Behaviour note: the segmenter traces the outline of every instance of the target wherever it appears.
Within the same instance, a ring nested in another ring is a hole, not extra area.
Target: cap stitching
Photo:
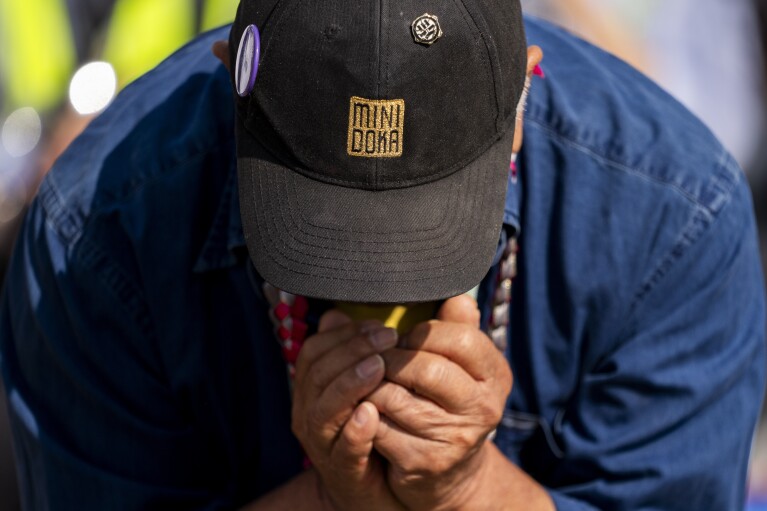
[[[283,252],[278,244],[273,244],[276,250],[286,259],[299,264],[308,264],[315,267],[336,270],[340,269],[335,267],[309,263],[297,260],[289,255],[289,253]],[[313,254],[312,257],[339,262],[365,262],[363,259],[347,258],[342,257],[338,258],[324,256],[317,254]],[[265,219],[269,223],[266,223],[267,233],[269,238],[272,238],[269,227],[272,223],[276,232],[282,230],[280,226],[276,224],[276,217],[272,215],[264,215]],[[300,244],[306,245],[311,247],[312,245],[292,236],[292,233],[290,229],[285,229],[285,231],[290,237],[290,239]],[[421,250],[402,251],[401,254],[410,253],[416,253],[428,251],[432,249],[423,249]],[[263,193],[263,188],[259,186],[258,188],[262,201],[261,203],[266,203]],[[461,225],[463,225],[463,220],[465,217],[467,210],[463,209],[462,216]],[[409,273],[412,271],[403,271],[391,270],[395,273]],[[339,252],[353,252],[345,249],[338,249]],[[336,250],[326,247],[316,247],[326,250]],[[457,249],[445,255],[453,255],[457,250]],[[359,251],[357,252],[370,253],[377,253],[370,251]],[[282,240],[284,245],[284,238],[279,238],[275,237],[275,239]],[[350,270],[353,271],[362,272],[367,270]],[[278,207],[277,209],[282,213],[282,208]],[[266,179],[271,179],[267,175]],[[255,189],[255,183],[251,181],[254,186]],[[286,207],[290,207],[289,203]],[[253,198],[255,200],[255,194]],[[454,237],[450,239],[456,239]],[[391,263],[397,263],[395,261]]]
[[[285,6],[285,8],[278,11],[280,6],[289,3],[283,0],[276,5],[274,10],[267,19],[274,17],[270,24],[272,25],[271,30],[269,30],[269,24],[264,24],[264,36],[262,40],[264,43],[261,54],[266,56],[268,51],[272,44],[276,44],[281,37],[284,28],[283,19],[285,19],[288,12],[293,13],[301,2],[301,0],[295,0],[291,5]],[[270,32],[274,31],[274,35],[270,37]]]
[[[463,211],[459,218],[454,218],[452,223],[443,221],[438,227],[431,230],[435,231],[439,229],[440,233],[430,237],[411,240],[383,241],[379,242],[367,241],[361,241],[350,239],[332,238],[313,234],[301,229],[301,224],[295,221],[295,218],[292,213],[294,209],[293,204],[289,202],[288,206],[291,211],[291,215],[292,223],[298,227],[297,231],[311,238],[323,239],[330,241],[348,241],[361,244],[365,243],[369,244],[376,243],[383,245],[420,244],[443,238],[448,226],[458,224],[463,226],[465,215]],[[356,249],[352,250],[330,247],[326,247],[305,241],[301,240],[301,242],[307,245],[325,249],[344,251],[354,253],[358,252],[383,254],[388,253],[398,253],[419,252],[447,247],[447,243],[436,247],[431,247],[422,249],[394,252],[393,251]],[[418,231],[408,231],[406,232],[394,232],[385,234],[410,234]],[[351,231],[357,234],[362,234],[362,231]],[[379,233],[370,232],[371,236]],[[339,229],[337,232],[346,232]],[[427,234],[430,231],[422,231]],[[451,208],[453,210],[460,208]]]
[[[292,273],[311,276],[313,278],[323,278],[328,280],[364,282],[409,282],[421,280],[432,280],[442,276],[426,277],[411,279],[387,280],[355,279],[323,276],[300,271],[294,268],[290,268],[281,263],[278,259],[274,258],[269,251],[262,251],[276,264],[282,268]],[[369,274],[370,270],[355,270],[343,269],[320,265],[315,263],[299,261],[293,258],[288,254],[282,251],[278,243],[273,243],[272,245],[277,251],[282,256],[287,260],[291,261],[300,265],[329,270]],[[432,266],[423,270],[391,270],[386,273],[393,274],[410,274],[423,271],[435,270],[452,266],[455,266],[466,258],[470,252],[466,250],[460,258],[451,264],[439,266]],[[262,235],[262,239],[282,241],[280,238],[273,238],[270,233],[267,225],[266,230],[266,236],[263,236],[260,222],[256,222],[257,228]],[[254,182],[255,174],[251,173],[251,180],[252,188],[251,193],[253,201],[252,204],[259,204],[255,200],[256,187]],[[341,258],[332,258],[315,255],[313,257],[328,259],[339,262],[355,262],[357,261]],[[459,267],[459,269],[466,268],[469,264]],[[269,216],[269,221],[274,220],[274,217]],[[257,188],[262,192],[261,186]]]
[[[278,243],[273,243],[272,246],[286,259],[301,265],[336,271],[341,270],[347,272],[368,272],[371,270],[351,270],[321,265],[309,262],[299,261],[289,256],[289,254],[282,251]],[[453,262],[439,266],[434,266],[420,270],[390,270],[389,273],[415,273],[413,272],[432,270],[451,267],[456,265],[466,257],[471,252],[467,251],[459,258]],[[311,257],[339,262],[365,262],[357,259],[341,258],[334,258],[315,254]],[[277,241],[283,241],[283,245],[285,240],[278,238],[272,238],[270,233],[269,224],[275,221],[277,217],[271,216],[268,217],[269,221],[266,225],[266,238],[273,239]],[[258,204],[255,194],[255,173],[251,173],[251,184],[254,188],[251,191],[253,202],[252,204]],[[292,240],[300,244],[311,246],[311,245],[291,236]],[[482,181],[487,186],[487,174],[483,172]],[[472,196],[472,211],[474,205],[478,199],[478,196]],[[273,257],[270,254],[269,257],[283,268],[288,269],[282,265]],[[262,232],[260,223],[256,222],[259,232]],[[446,255],[451,255],[460,250],[458,248]],[[334,280],[347,280],[358,281],[355,279],[347,279],[337,278]],[[258,187],[261,194],[263,199],[263,192],[262,187]],[[418,252],[420,251],[404,251],[400,253]],[[461,224],[462,224],[466,214],[462,215],[462,220]],[[328,250],[333,250],[326,247],[318,247]],[[464,214],[469,208],[464,208]],[[363,279],[366,281],[371,281],[368,279]],[[275,226],[278,231],[279,227]],[[289,269],[290,272],[295,270]],[[380,281],[383,282],[391,282],[389,281]],[[464,268],[467,266],[463,266],[460,268]],[[295,272],[298,273],[304,274],[301,272]],[[474,180],[472,175],[472,181]],[[289,229],[287,232],[290,233]]]
[[[439,221],[439,225],[435,227],[421,231],[400,231],[378,232],[366,232],[366,234],[411,234],[416,232],[427,233],[439,230],[444,230],[447,224],[445,218],[448,212],[447,211]],[[336,228],[318,225],[305,217],[300,209],[298,209],[298,213],[302,221],[309,226],[328,231],[333,232],[356,234],[361,234],[364,232]],[[428,241],[439,238],[439,234],[429,238],[422,238],[416,241]],[[317,235],[312,236],[322,239],[337,240],[338,238],[325,237]],[[404,243],[400,239],[399,241],[383,242],[381,243]],[[356,241],[359,243],[375,243],[370,241]],[[456,188],[458,184],[453,184],[452,188]],[[293,181],[294,189],[295,191],[295,181]]]
[[[302,211],[298,210],[302,221],[308,225],[321,229],[333,232],[348,232],[357,233],[360,231],[351,231],[343,229],[338,229],[331,227],[318,225],[312,222],[304,216]],[[491,150],[495,142],[488,149],[477,156],[460,169],[455,172],[460,172],[465,167],[474,163],[478,159],[482,157],[487,151]],[[441,229],[444,224],[444,216],[440,221],[440,226],[425,230],[424,233],[436,230]],[[391,234],[408,234],[415,231],[390,231]],[[443,179],[450,177],[446,175]],[[334,238],[325,238],[329,240]],[[400,242],[391,242],[395,244]],[[426,186],[424,184],[418,186]],[[454,184],[453,187],[458,186]],[[294,189],[295,187],[295,181],[294,183]]]
[[[496,108],[496,116],[495,121],[496,127],[496,131],[500,131],[504,125],[503,116],[503,111],[501,107],[499,95],[499,88],[496,82],[496,75],[494,67],[492,63],[493,58],[492,51],[483,31],[480,28],[475,18],[469,10],[465,3],[461,0],[454,0],[455,4],[459,5],[459,10],[462,14],[464,20],[470,28],[473,25],[480,37],[487,53],[487,61],[482,60],[483,67],[492,85],[494,94],[494,101]],[[471,24],[466,19],[466,14],[471,20]]]
[[[328,250],[341,252],[356,253],[385,254],[396,254],[419,253],[441,249],[450,245],[450,244],[456,237],[447,238],[447,242],[437,247],[431,247],[420,249],[414,249],[395,252],[391,252],[367,250],[353,250],[340,248],[320,246],[298,238],[292,235],[292,231],[288,230],[293,240],[303,245]],[[464,225],[467,215],[465,208],[461,210],[460,218],[456,219],[455,225],[460,227]],[[420,243],[434,239],[438,239],[438,236],[427,240],[417,240],[409,242],[398,242],[399,245],[405,243],[410,244]],[[345,258],[344,261],[351,261],[364,262],[364,259],[349,258]],[[286,201],[286,204],[292,213],[293,205],[290,201]],[[471,189],[474,179],[471,176],[468,184]],[[285,218],[282,214],[284,208],[279,208],[284,223]],[[457,249],[445,254],[448,256],[454,254]],[[326,259],[337,260],[337,258],[327,257],[322,257]],[[476,198],[472,196],[472,205],[476,202]]]

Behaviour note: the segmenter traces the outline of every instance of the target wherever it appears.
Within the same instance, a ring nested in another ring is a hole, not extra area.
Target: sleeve
[[[142,296],[138,275],[117,263],[126,256],[106,251],[72,226],[62,211],[45,210],[39,196],[31,207],[16,246],[0,308],[0,359],[6,386],[24,510],[139,509],[219,509],[235,507],[223,496],[227,492],[206,476],[216,470],[195,446],[205,445],[173,398],[157,353],[151,319]]]
[[[611,348],[603,353],[582,378],[580,386],[555,429],[566,455],[552,473],[551,495],[559,511],[630,510],[678,511],[701,510],[735,510],[744,508],[749,453],[763,395],[765,364],[764,334],[765,312],[762,277],[749,190],[740,177],[729,199],[717,212],[699,205],[675,247],[647,279]]]

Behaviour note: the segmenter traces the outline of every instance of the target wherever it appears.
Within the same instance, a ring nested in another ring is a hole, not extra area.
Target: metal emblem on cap
[[[437,41],[443,34],[437,16],[426,13],[424,13],[413,21],[411,25],[412,34],[415,42],[426,45],[430,45]]]
[[[255,25],[249,25],[242,35],[238,51],[235,72],[235,79],[237,91],[240,97],[246,97],[251,93],[254,87],[259,64],[260,50],[260,35],[258,29]]]

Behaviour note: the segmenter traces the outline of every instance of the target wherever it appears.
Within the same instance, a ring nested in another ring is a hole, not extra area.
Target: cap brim
[[[319,182],[290,169],[271,154],[241,124],[237,123],[239,194],[244,233],[250,255],[257,270],[266,281],[290,293],[337,301],[392,303],[420,302],[443,299],[465,292],[477,285],[488,271],[497,248],[503,214],[514,129],[509,129],[504,136],[466,167],[440,180],[414,187],[382,191],[367,191]]]

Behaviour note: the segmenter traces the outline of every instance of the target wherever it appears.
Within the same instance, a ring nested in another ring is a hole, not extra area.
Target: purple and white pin
[[[254,87],[259,64],[260,50],[260,35],[256,25],[249,25],[245,30],[241,38],[237,56],[235,77],[238,95],[241,97],[246,97],[251,93]]]

